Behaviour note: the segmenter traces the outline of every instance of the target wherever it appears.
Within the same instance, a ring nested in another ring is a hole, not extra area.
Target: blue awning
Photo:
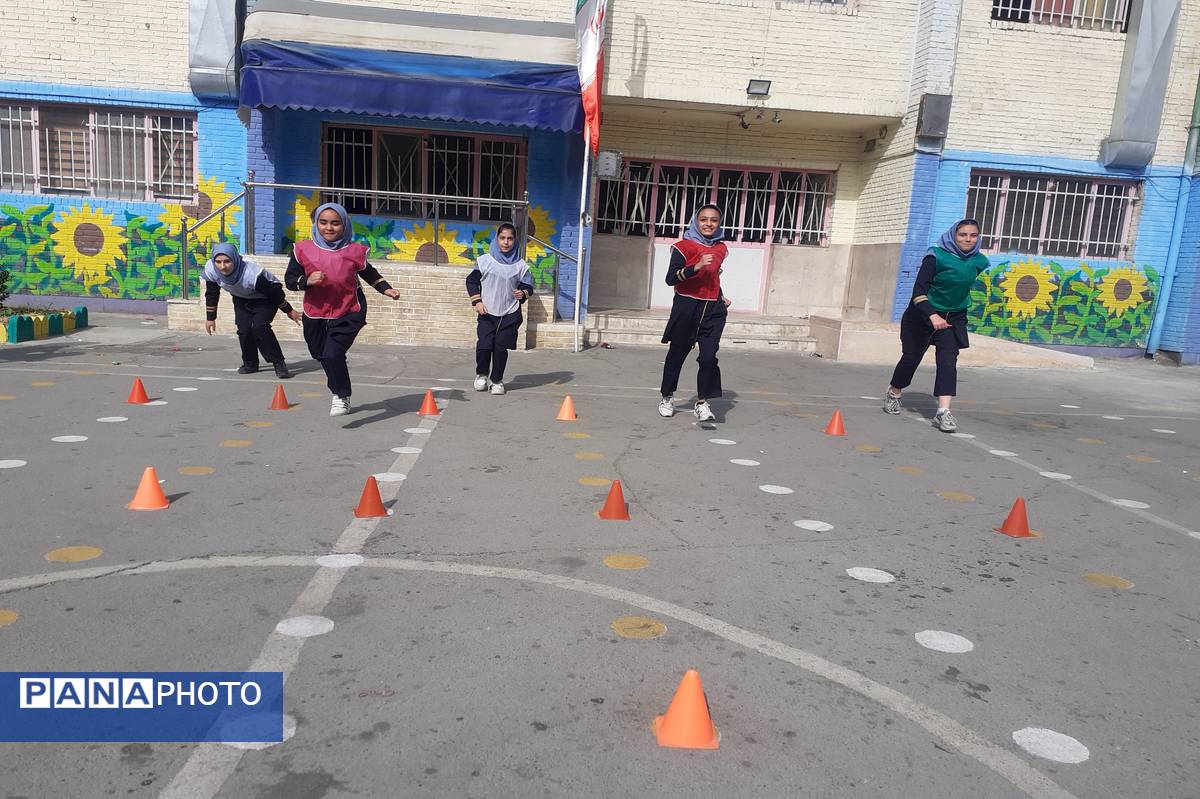
[[[244,64],[241,75],[240,103],[245,106],[327,111],[536,128],[564,132],[582,132],[583,114],[577,70],[574,66],[391,51],[260,39],[247,41],[242,46]]]

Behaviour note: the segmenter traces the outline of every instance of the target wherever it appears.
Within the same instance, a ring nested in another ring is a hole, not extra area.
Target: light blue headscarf
[[[224,285],[235,285],[240,282],[242,274],[245,268],[245,262],[235,244],[228,242],[214,244],[211,248],[209,257],[215,267],[215,258],[219,255],[225,255],[233,261],[234,267],[233,272],[227,275],[216,269],[218,281]]]
[[[723,228],[719,225],[712,237],[705,237],[700,231],[698,227],[698,217],[700,212],[706,209],[712,209],[717,211],[720,216],[721,210],[714,204],[705,204],[698,209],[694,214],[688,227],[683,236],[684,239],[693,241],[710,247],[724,238]]]
[[[956,236],[958,229],[965,225],[972,225],[981,230],[979,223],[973,219],[962,219],[941,235],[936,246],[963,259],[968,259],[981,251],[982,235],[977,239],[972,249],[964,252],[957,243]]]
[[[520,249],[515,227],[511,225],[505,224],[498,227],[496,232],[493,237],[489,249],[489,254],[493,259],[502,264],[509,265],[517,263],[520,259]],[[512,229],[514,236],[514,247],[506,254],[501,248],[498,241],[500,231],[506,228]]]
[[[343,206],[337,203],[326,203],[319,206],[313,215],[312,234],[312,239],[317,246],[326,250],[339,250],[353,242],[353,229],[349,214]],[[343,223],[343,233],[340,239],[333,242],[327,242],[321,234],[318,227],[317,220],[323,211],[332,210],[339,215]]]

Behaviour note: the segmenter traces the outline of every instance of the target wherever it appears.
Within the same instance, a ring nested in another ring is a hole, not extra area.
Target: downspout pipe
[[[1157,353],[1161,341],[1171,293],[1178,265],[1182,241],[1183,229],[1189,203],[1192,179],[1196,171],[1197,151],[1200,144],[1200,76],[1198,76],[1196,90],[1181,175],[1171,238],[1163,279],[1155,309],[1145,356],[1153,359]]]

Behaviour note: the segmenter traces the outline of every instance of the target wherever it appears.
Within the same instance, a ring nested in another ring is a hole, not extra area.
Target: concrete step
[[[722,349],[787,352],[810,354],[815,351],[816,341],[810,337],[774,337],[767,335],[730,335],[727,328],[721,339]],[[605,341],[616,346],[662,347],[661,339],[662,331],[654,332],[588,328],[584,334],[585,346],[595,346]]]
[[[748,337],[807,338],[810,332],[808,319],[785,317],[740,317],[732,314],[727,320],[724,330],[724,337]],[[656,332],[661,335],[669,315],[667,312],[645,312],[637,314],[624,314],[601,311],[589,311],[587,318],[588,329],[629,332]]]

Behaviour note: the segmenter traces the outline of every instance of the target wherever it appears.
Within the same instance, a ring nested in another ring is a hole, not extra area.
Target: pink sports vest
[[[331,251],[320,248],[309,239],[294,244],[294,255],[308,275],[320,270],[325,276],[320,284],[308,287],[304,292],[303,309],[306,317],[322,319],[332,319],[360,310],[357,294],[358,290],[358,272],[365,267],[368,248],[360,243],[352,243],[338,250]]]

